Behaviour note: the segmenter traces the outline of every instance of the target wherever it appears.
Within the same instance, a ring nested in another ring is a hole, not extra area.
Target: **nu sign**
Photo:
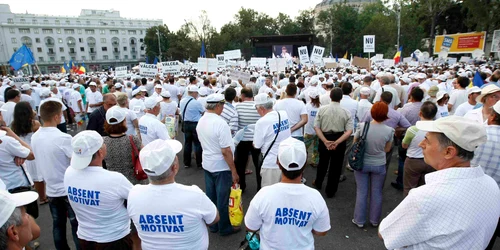
[[[364,53],[374,53],[375,51],[375,35],[365,35],[363,39],[364,41]]]

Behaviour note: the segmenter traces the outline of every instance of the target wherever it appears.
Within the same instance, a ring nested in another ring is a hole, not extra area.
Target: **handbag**
[[[194,98],[191,99],[187,102],[181,118],[182,118],[181,130],[184,134],[184,125],[185,115],[188,105]]]
[[[281,117],[279,111],[276,111],[278,115],[278,130],[274,138],[274,139],[267,150],[262,159],[260,163],[260,166],[262,166],[266,157],[270,151],[274,144],[280,132],[281,128],[280,123],[281,125]]]
[[[258,231],[254,232],[247,232],[244,239],[240,244],[240,247],[237,249],[240,250],[258,250],[260,247],[260,239]]]
[[[357,171],[361,171],[363,168],[363,163],[366,146],[366,137],[370,126],[370,122],[366,122],[362,132],[361,136],[358,141],[354,142],[353,147],[352,147],[350,152],[349,153],[348,161],[351,168]]]
[[[36,200],[32,202],[26,205],[25,204],[26,212],[26,213],[30,215],[34,218],[37,219],[39,215],[39,209],[38,205],[37,200]],[[31,186],[22,186],[8,190],[12,194],[16,193],[20,193],[30,191],[35,191],[33,187]],[[27,179],[28,183],[31,183],[28,177],[23,166],[19,166],[22,170],[25,177]]]
[[[131,135],[129,135],[129,139],[132,147],[132,161],[134,168],[134,175],[137,180],[142,180],[147,179],[147,176],[143,169],[139,159],[139,153]]]

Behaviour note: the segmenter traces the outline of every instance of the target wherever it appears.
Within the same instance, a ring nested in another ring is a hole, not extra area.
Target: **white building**
[[[143,43],[147,28],[163,24],[162,20],[132,19],[120,17],[119,11],[109,10],[95,10],[83,9],[78,17],[73,17],[12,13],[8,4],[0,4],[0,64],[6,65],[15,51],[24,43],[31,49],[42,73],[59,72],[63,63],[72,60],[77,63],[84,61],[88,72],[112,67],[137,65],[139,61],[145,57],[145,47]]]

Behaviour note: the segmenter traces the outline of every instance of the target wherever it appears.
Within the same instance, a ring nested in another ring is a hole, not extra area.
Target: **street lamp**
[[[160,31],[158,26],[157,30],[157,33],[156,33],[158,37],[159,54],[159,58],[158,58],[161,63],[161,53],[160,38]]]

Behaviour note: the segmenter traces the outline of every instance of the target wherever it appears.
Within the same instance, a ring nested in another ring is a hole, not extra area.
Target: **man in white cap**
[[[397,90],[390,86],[391,81],[389,77],[389,75],[384,75],[380,77],[379,76],[380,89],[378,90],[377,91],[375,96],[373,100],[374,103],[380,101],[381,99],[381,95],[382,93],[387,91],[392,93],[392,99],[390,105],[389,103],[389,108],[396,109],[401,103]]]
[[[356,116],[358,120],[358,121],[362,121],[368,111],[370,111],[373,104],[367,99],[369,98],[372,91],[369,87],[364,86],[360,88],[359,93],[359,101]]]
[[[86,93],[87,102],[86,113],[90,116],[91,113],[98,108],[103,105],[103,95],[98,91],[97,90],[97,84],[94,82],[90,82],[89,85],[89,89]]]
[[[66,230],[67,218],[69,218],[72,229],[73,239],[78,250],[79,248],[78,238],[76,234],[78,223],[74,213],[68,201],[67,191],[64,187],[64,174],[70,164],[70,160],[73,152],[71,144],[71,135],[64,133],[57,129],[57,125],[61,122],[62,110],[62,104],[57,101],[48,100],[40,106],[40,115],[43,125],[38,131],[33,134],[31,142],[36,164],[46,184],[46,193],[49,200],[49,206],[53,221],[53,236],[56,249],[69,249],[68,243],[66,237]]]
[[[132,185],[122,173],[106,170],[102,168],[102,163],[107,153],[107,149],[104,143],[101,135],[94,131],[87,130],[79,133],[72,139],[72,147],[73,151],[71,161],[71,165],[66,171],[64,178],[64,185],[70,204],[74,211],[79,222],[77,233],[80,245],[84,249],[98,249],[102,248],[123,249],[132,249],[132,240],[130,234],[130,221],[128,216],[126,207],[123,205],[129,194]]]
[[[141,136],[142,142],[144,146],[153,141],[157,139],[167,140],[171,138],[165,125],[159,120],[157,116],[159,115],[161,110],[160,103],[164,99],[161,97],[149,97],[144,101],[144,105],[146,109],[146,114],[139,119],[139,128]]]
[[[203,150],[203,159],[202,166],[204,170],[205,176],[206,194],[217,207],[220,214],[220,221],[216,224],[209,227],[211,232],[218,232],[222,236],[230,235],[239,231],[239,227],[233,227],[230,222],[228,209],[230,192],[232,184],[237,184],[239,179],[234,162],[233,156],[234,152],[234,144],[229,126],[220,116],[224,108],[225,99],[223,94],[212,94],[207,97],[207,111],[200,120],[196,128],[197,133]]]
[[[477,104],[476,98],[481,94],[481,89],[476,86],[474,86],[466,90],[467,92],[468,98],[467,102],[465,102],[459,105],[455,111],[454,115],[459,116],[463,116],[468,112],[474,109],[474,108]]]
[[[184,143],[183,159],[184,167],[187,168],[191,166],[191,154],[193,150],[193,143],[197,167],[200,168],[202,167],[202,148],[196,130],[197,124],[205,110],[201,103],[197,100],[199,88],[195,85],[192,84],[186,88],[187,93],[180,103],[180,113],[182,118],[181,129],[184,134]]]
[[[500,88],[495,85],[489,85],[481,90],[481,95],[477,96],[476,101],[484,105],[480,108],[471,110],[464,115],[465,119],[466,118],[472,119],[481,124],[487,124],[488,117],[491,111],[491,107],[497,103],[500,99]]]
[[[129,109],[136,113],[138,119],[140,119],[145,113],[146,108],[144,106],[144,100],[142,99],[142,95],[141,93],[142,89],[140,86],[132,91],[132,98],[129,103]]]
[[[92,130],[96,131],[102,136],[106,136],[107,134],[104,130],[104,124],[106,111],[117,104],[116,97],[116,95],[111,93],[107,93],[109,94],[104,94],[103,99],[103,105],[99,107],[92,112],[89,117],[87,126],[86,130]]]
[[[33,110],[36,110],[35,104],[33,99],[31,96],[33,88],[28,84],[23,84],[20,89],[21,91],[21,97],[20,101],[29,103]]]
[[[188,186],[176,183],[175,178],[179,170],[179,163],[176,154],[182,150],[182,144],[175,140],[162,140],[158,139],[150,143],[141,150],[140,159],[143,169],[148,176],[150,185],[137,185],[133,187],[129,194],[127,205],[128,213],[138,231],[143,249],[151,249],[155,250],[188,248],[193,249],[208,249],[209,239],[206,225],[214,225],[220,220],[216,207],[200,188],[194,185]]]
[[[330,220],[328,208],[325,201],[319,192],[301,183],[303,172],[307,159],[307,152],[304,143],[296,139],[290,137],[279,144],[279,151],[277,159],[277,163],[281,172],[281,181],[274,185],[264,187],[255,195],[250,204],[245,216],[245,224],[248,231],[253,232],[260,230],[260,244],[261,249],[314,249],[314,239],[313,235],[320,236],[325,236],[330,229]]]
[[[160,95],[163,90],[163,89],[162,85],[158,83],[158,85],[157,83],[154,87],[154,93],[150,96],[153,97],[160,97]]]
[[[424,161],[438,171],[426,175],[426,185],[412,189],[407,196],[381,223],[379,229],[379,235],[384,241],[385,247],[389,249],[409,248],[416,249],[428,249],[432,248],[441,249],[485,249],[494,233],[500,214],[500,191],[498,185],[491,177],[486,175],[481,167],[471,166],[476,148],[487,141],[486,131],[483,125],[462,117],[450,116],[434,121],[420,121],[415,125],[419,130],[428,131],[424,139],[420,144],[423,150]]]
[[[281,178],[281,172],[276,162],[276,158],[278,154],[279,143],[291,136],[290,123],[286,111],[277,111],[273,110],[273,99],[265,94],[259,94],[254,98],[255,106],[261,118],[256,122],[254,131],[255,131],[253,143],[254,147],[261,150],[261,154],[263,155],[262,164],[260,174],[262,178],[262,187],[271,185],[279,182]]]
[[[8,89],[5,94],[5,97],[7,102],[2,106],[2,110],[0,110],[1,113],[6,126],[10,126],[12,122],[14,119],[14,109],[17,103],[20,102],[21,97],[21,93],[18,90],[14,89]]]
[[[181,101],[182,94],[179,89],[175,84],[175,80],[174,77],[170,77],[168,80],[168,82],[166,82],[163,84],[163,88],[171,94],[171,100],[176,103],[179,104],[180,99]]]
[[[15,194],[11,194],[0,188],[0,249],[11,250],[21,250],[28,246],[29,242],[39,237],[40,233],[40,229],[33,218],[28,214],[27,214],[24,206],[37,200],[39,195],[35,192],[29,191]]]

